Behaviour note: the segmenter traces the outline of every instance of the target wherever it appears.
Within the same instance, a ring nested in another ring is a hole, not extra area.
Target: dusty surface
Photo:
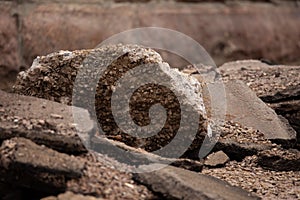
[[[157,197],[145,187],[139,184],[135,183],[132,179],[130,174],[123,172],[121,172],[117,169],[115,169],[105,163],[99,162],[98,159],[92,158],[88,158],[88,161],[82,177],[78,179],[73,179],[67,182],[67,186],[68,190],[85,195],[90,195],[98,197],[102,197],[106,199],[154,199]]]
[[[77,134],[77,130],[75,129],[72,111],[71,107],[51,101],[37,99],[32,97],[28,97],[7,93],[3,91],[0,91],[0,124],[1,132],[0,141],[14,137],[22,137],[30,139],[36,143],[45,145],[59,151],[75,154],[86,152],[86,150]],[[89,115],[86,111],[82,116],[87,116],[86,120],[90,120]]]
[[[211,175],[226,181],[235,186],[239,186],[248,191],[254,193],[258,195],[263,199],[269,200],[274,199],[299,199],[300,189],[300,171],[280,171],[268,170],[264,169],[256,164],[257,156],[251,156],[245,158],[242,162],[232,161],[226,164],[225,168],[211,169],[203,169],[202,173]]]
[[[103,200],[103,198],[98,198],[91,196],[87,196],[86,194],[86,196],[79,194],[75,194],[69,191],[64,193],[57,195],[59,196],[51,196],[40,199],[43,200]]]
[[[218,68],[219,69],[224,81],[231,80],[229,79],[237,80],[241,80],[247,84],[257,95],[259,97],[268,102],[272,102],[272,99],[276,99],[276,96],[283,92],[283,98],[287,98],[295,96],[298,94],[296,89],[300,90],[299,89],[300,79],[299,75],[300,71],[300,66],[286,66],[276,65],[272,66],[255,60],[247,60],[243,61],[230,62],[223,65]],[[286,92],[285,96],[284,93],[287,90],[296,91],[294,92]],[[269,96],[270,100],[267,100]]]

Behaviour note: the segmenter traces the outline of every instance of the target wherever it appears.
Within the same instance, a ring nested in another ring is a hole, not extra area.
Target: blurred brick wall
[[[258,59],[263,58],[280,63],[291,64],[300,64],[300,8],[297,1],[258,0],[248,1],[238,1],[212,0],[208,1],[198,0],[171,0],[167,1],[159,0],[112,0],[108,1],[102,0],[39,0],[18,0],[6,1],[0,0],[0,67],[18,70],[21,66],[28,68],[36,56],[44,55],[57,50],[64,49],[70,50],[86,48],[93,48],[102,41],[114,34],[133,28],[149,26],[156,26],[170,28],[185,33],[199,42],[210,54],[218,65],[228,61],[242,59],[254,58]],[[168,58],[172,65],[180,66],[182,61],[175,58]]]

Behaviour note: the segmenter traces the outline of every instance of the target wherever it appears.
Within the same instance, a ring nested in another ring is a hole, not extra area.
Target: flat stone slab
[[[299,151],[295,149],[290,149],[288,150],[280,148],[274,148],[269,150],[263,151],[258,154],[258,164],[264,168],[277,171],[300,171],[300,151]]]
[[[239,200],[248,199],[261,199],[237,187],[234,187],[225,182],[211,176],[201,174],[170,166],[169,166],[162,169],[148,173],[143,173],[135,174],[134,178],[138,181],[144,184],[150,188],[154,191],[162,194],[164,198],[177,199],[191,199],[189,200],[208,199],[214,200],[217,199]]]
[[[29,140],[24,138],[13,138],[3,142],[0,148],[0,172],[5,181],[24,187],[38,189],[44,191],[58,191],[63,190],[66,186],[66,179],[78,178],[82,175],[85,166],[83,162],[69,155],[57,152],[44,146],[40,146]]]
[[[251,88],[257,95],[260,98],[265,102],[267,102],[269,106],[275,110],[277,114],[282,115],[287,119],[291,125],[297,132],[298,141],[300,141],[300,86],[300,66],[293,66],[273,65],[271,66],[256,60],[246,60],[242,61],[230,62],[225,64],[218,68],[219,69],[224,81],[233,80],[241,80]]]
[[[0,90],[0,140],[5,140],[14,137],[25,137],[39,144],[42,144],[62,152],[79,154],[87,151],[83,145],[82,141],[78,136],[78,132],[75,127],[72,107],[46,100],[33,97],[24,96],[5,92]],[[82,114],[86,121],[86,129],[83,133],[88,134],[88,132],[93,130],[93,123],[91,120],[87,111],[83,109],[78,109]]]
[[[264,134],[265,139],[272,139],[294,141],[296,140],[296,133],[288,124],[283,122],[277,115],[274,110],[269,107],[260,99],[256,95],[250,88],[241,81],[230,81],[225,83],[226,97],[227,108],[226,115],[227,120],[235,121],[245,126],[251,127],[258,130]]]
[[[161,157],[157,155],[151,153],[139,148],[135,148],[127,145],[121,142],[105,138],[91,138],[91,148],[95,151],[99,153],[107,155],[112,158],[116,159],[118,162],[123,163],[129,166],[133,165],[137,166],[143,165],[147,165],[156,163],[163,164],[168,164],[174,166],[192,171],[200,172],[203,167],[203,160],[199,161],[186,158],[173,158]],[[116,163],[116,168],[121,168],[117,165],[120,163]]]

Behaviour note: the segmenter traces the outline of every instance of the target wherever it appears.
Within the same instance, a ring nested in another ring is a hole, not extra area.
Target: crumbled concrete
[[[207,132],[208,123],[201,93],[202,84],[195,79],[182,73],[175,69],[171,69],[169,65],[163,61],[159,54],[151,49],[135,45],[110,45],[91,50],[81,50],[72,52],[62,51],[37,58],[30,69],[19,74],[13,90],[20,94],[34,96],[85,108],[96,115],[103,132],[111,138],[121,141],[131,146],[143,148],[148,151],[156,151],[169,144],[169,149],[160,152],[163,156],[174,157],[180,156],[187,151],[193,152],[199,150],[200,144]],[[124,92],[121,88],[129,86],[125,84],[117,85],[120,78],[126,75],[131,84],[143,84],[131,95],[127,88]],[[151,128],[157,130],[156,134],[150,137],[141,137],[137,132],[144,126],[151,124]],[[156,104],[160,104],[166,110],[165,117],[163,112],[155,111],[155,118],[150,120],[149,109]],[[117,106],[112,106],[113,92],[121,89]],[[120,124],[115,120],[114,115],[123,117]],[[178,130],[182,133],[179,139],[173,140]],[[123,116],[126,112],[131,112],[129,116]],[[143,75],[130,74],[134,71]],[[146,78],[149,83],[143,85]],[[129,111],[127,107],[130,98]],[[89,93],[93,90],[95,95]],[[79,73],[83,76],[76,77]],[[128,122],[128,118],[134,120]]]
[[[170,166],[169,166],[162,169],[148,173],[143,173],[135,174],[135,179],[151,188],[154,191],[162,194],[164,198],[177,199],[218,199],[238,200],[245,199],[259,199],[259,198],[239,188],[234,187],[223,181],[217,179],[213,177]]]
[[[213,153],[207,156],[207,157],[204,163],[207,166],[214,167],[218,167],[223,166],[231,159],[222,151],[218,151],[218,152]]]

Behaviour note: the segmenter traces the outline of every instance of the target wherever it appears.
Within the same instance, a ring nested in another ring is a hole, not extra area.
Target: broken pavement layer
[[[154,191],[163,195],[164,198],[171,199],[188,199],[192,200],[205,199],[221,199],[236,200],[259,199],[259,198],[239,188],[234,187],[223,181],[217,179],[213,177],[170,166],[168,166],[159,170],[148,173],[135,174],[134,179],[144,184],[149,187]],[[147,167],[156,167],[158,166],[151,166],[151,165]]]
[[[4,92],[0,90],[0,139],[1,141],[15,137],[22,137],[30,139],[38,144],[42,144],[61,152],[73,153],[74,154],[83,153],[87,151],[83,145],[82,141],[77,134],[80,133],[75,127],[73,118],[72,107],[42,99],[14,94]],[[93,131],[93,123],[90,118],[88,112],[83,109],[79,109],[76,111],[81,111],[83,117],[85,118],[87,127],[86,132],[82,132],[82,135],[88,135],[89,131]]]
[[[225,120],[228,121],[236,122],[245,127],[250,127],[259,131],[264,135],[264,138],[277,142],[287,147],[293,147],[296,142],[296,133],[286,120],[282,117],[278,115],[255,94],[256,90],[252,91],[243,81],[239,81],[238,78],[233,75],[239,76],[243,73],[245,69],[241,70],[240,74],[236,73],[237,69],[233,66],[229,65],[227,70],[227,64],[213,71],[217,76],[219,72],[223,77],[226,99],[226,115]],[[183,72],[198,79],[201,82],[206,75],[210,76],[211,71],[208,66],[202,66],[199,72],[194,68],[188,66]],[[210,101],[211,101],[209,93],[204,89],[204,101],[206,105],[206,108],[214,109],[216,108],[211,108]],[[269,96],[273,94],[267,82],[265,88],[269,88]],[[211,87],[219,83],[208,83],[208,88]],[[260,78],[256,77],[258,79],[252,79],[259,84]],[[208,72],[206,72],[205,68],[208,68]],[[245,78],[241,77],[239,78],[242,80]],[[261,92],[262,88],[257,91]],[[296,76],[295,72],[292,76]],[[277,89],[281,87],[278,85]],[[230,75],[230,78],[226,77]]]
[[[268,65],[259,61],[255,60],[247,60],[243,61],[230,62],[225,64],[218,68],[219,69],[224,81],[233,80],[241,80],[251,88],[257,95],[260,98],[272,108],[276,111],[276,113],[285,117],[296,131],[298,133],[297,140],[300,141],[300,105],[300,86],[299,88],[300,82],[300,66]]]
[[[293,146],[296,141],[296,132],[291,128],[289,124],[284,122],[277,114],[260,99],[256,95],[252,90],[241,81],[229,81],[224,83],[226,92],[226,100],[227,106],[226,115],[226,119],[237,122],[245,126],[254,128],[258,130],[263,134],[265,139],[274,140],[288,146]]]
[[[36,189],[49,192],[56,191],[63,191],[66,187],[66,180],[73,178],[77,178],[82,175],[84,168],[84,163],[75,158],[62,153],[59,153],[44,146],[40,146],[27,139],[21,138],[13,138],[3,142],[0,148],[0,171],[2,179],[12,184]]]
[[[271,170],[282,171],[300,171],[300,151],[299,151],[295,149],[288,149],[288,150],[280,148],[277,147],[272,149],[263,151],[258,154],[258,164],[264,168]]]
[[[96,159],[95,155],[87,152],[78,136],[72,120],[72,107],[43,99],[7,93],[0,91],[1,106],[0,127],[1,144],[2,144],[0,155],[1,159],[0,164],[1,184],[12,185],[17,197],[19,193],[23,198],[33,199],[33,193],[40,197],[45,195],[54,194],[68,190],[73,192],[100,197],[109,197],[117,199],[134,199],[138,198],[145,199],[155,196],[144,187],[133,182],[130,174],[116,170],[110,163],[111,158],[104,158],[101,162]],[[0,191],[2,197],[11,196],[11,189]],[[97,154],[100,160],[106,156]],[[83,116],[88,112],[82,112]]]
[[[184,158],[173,158],[161,157],[157,155],[151,153],[139,148],[135,148],[127,145],[121,142],[105,138],[97,137],[99,138],[91,138],[91,146],[93,150],[99,153],[104,154],[108,156],[113,158],[121,163],[128,164],[126,165],[138,167],[133,169],[122,169],[127,170],[134,172],[140,172],[143,170],[138,168],[142,165],[147,165],[157,163],[174,166],[192,171],[201,172],[203,165],[202,159],[201,161]],[[121,169],[119,163],[116,163],[116,168]]]
[[[278,145],[274,144],[269,140],[265,139],[264,134],[254,128],[248,127],[243,126],[235,122],[230,121],[226,121],[218,130],[220,134],[219,139],[214,147],[213,151],[218,151],[222,150],[224,152],[229,156],[231,160],[236,160],[241,161],[245,156],[255,155],[261,151],[270,149]]]

